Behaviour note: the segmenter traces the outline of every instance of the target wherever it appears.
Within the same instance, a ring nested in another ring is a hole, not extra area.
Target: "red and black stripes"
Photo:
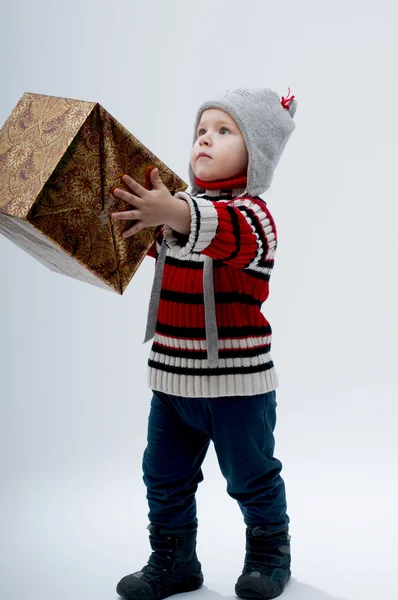
[[[277,244],[277,233],[274,221],[262,198],[227,196],[223,193],[216,197],[207,194],[192,197],[185,193],[177,193],[190,205],[191,219],[191,233],[183,237],[166,226],[147,254],[157,259],[164,234],[168,249],[165,260],[155,335],[149,360],[149,384],[152,388],[178,395],[202,396],[207,394],[212,396],[260,393],[274,389],[279,385],[271,354],[272,329],[260,308],[269,295],[269,280],[272,272]],[[218,344],[219,365],[209,367],[206,331],[203,282],[205,255],[213,258],[213,278]]]

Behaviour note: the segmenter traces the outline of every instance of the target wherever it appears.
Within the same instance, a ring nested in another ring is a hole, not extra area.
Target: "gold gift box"
[[[111,220],[110,213],[130,209],[132,205],[111,194],[112,185],[131,191],[119,178],[125,173],[150,190],[149,171],[158,166],[160,177],[170,192],[185,190],[188,185],[153,154],[98,103],[25,92],[0,131],[0,232],[51,270],[117,293],[123,293],[157,236],[162,226],[147,228],[128,238],[123,238],[121,234],[133,225],[134,221]]]

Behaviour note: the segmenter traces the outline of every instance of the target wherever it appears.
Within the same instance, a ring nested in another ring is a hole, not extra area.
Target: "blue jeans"
[[[153,394],[148,422],[147,446],[143,456],[143,479],[146,486],[149,509],[148,517],[151,523],[173,528],[197,523],[195,494],[199,483],[204,479],[201,467],[212,439],[220,468],[227,482],[227,493],[238,502],[246,525],[260,525],[264,530],[277,531],[291,522],[286,512],[287,507],[284,482],[280,474],[282,463],[273,456],[275,443],[273,432],[276,424],[276,391],[250,396],[202,398],[190,398],[175,396],[152,390]]]

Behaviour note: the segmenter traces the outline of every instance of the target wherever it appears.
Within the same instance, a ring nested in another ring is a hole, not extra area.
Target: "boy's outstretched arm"
[[[259,198],[245,197],[235,198],[228,202],[213,202],[207,199],[191,196],[185,192],[178,192],[175,196],[185,200],[189,207],[191,220],[189,237],[185,246],[180,245],[178,240],[171,228],[165,225],[164,233],[167,244],[173,250],[176,257],[186,255],[192,252],[201,253],[240,269],[262,267],[264,260],[272,260],[277,244],[277,233],[274,221],[264,202]]]
[[[175,200],[169,207],[166,218],[167,224],[173,231],[176,236],[178,241],[184,240],[187,241],[187,236],[189,235],[191,224],[190,211],[188,206],[185,201],[174,196],[173,200]],[[158,255],[156,243],[161,245],[163,240],[163,228],[159,233],[156,239],[147,253],[147,256],[151,256],[156,259]]]

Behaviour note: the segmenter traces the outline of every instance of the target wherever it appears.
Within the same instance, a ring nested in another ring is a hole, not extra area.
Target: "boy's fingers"
[[[125,174],[121,179],[125,183],[138,195],[140,196],[148,190],[139,184],[139,183],[134,180],[129,176]]]
[[[150,174],[151,183],[152,183],[154,188],[157,189],[163,186],[163,182],[160,177],[158,168],[153,168]]]
[[[130,210],[126,211],[113,213],[111,213],[111,217],[116,220],[126,220],[137,219],[138,217],[135,212],[134,210]]]
[[[129,229],[122,234],[122,237],[125,238],[130,237],[135,234],[142,229],[143,229],[143,227],[139,225],[137,225]]]
[[[122,189],[115,186],[114,188],[111,188],[111,193],[112,191],[113,195],[126,201],[132,205],[135,201],[139,202],[143,200],[139,197],[127,191]]]

